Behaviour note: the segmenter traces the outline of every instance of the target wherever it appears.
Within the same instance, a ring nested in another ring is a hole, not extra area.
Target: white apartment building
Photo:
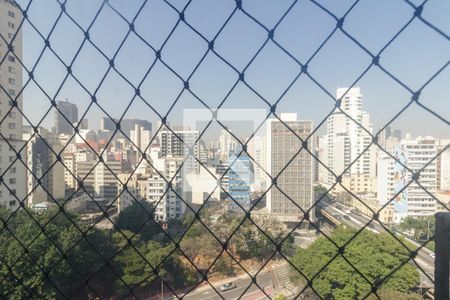
[[[231,134],[226,130],[222,128],[221,131],[219,138],[219,144],[220,156],[222,160],[226,160],[228,157],[230,152],[236,152],[237,148],[237,142]]]
[[[437,158],[438,170],[437,174],[438,178],[438,184],[437,188],[441,191],[450,191],[450,148],[444,149],[450,144],[450,140],[446,139],[442,139],[440,140],[436,140],[437,144],[437,151],[441,155]]]
[[[118,181],[116,177],[118,173],[122,173],[122,165],[121,161],[108,160],[103,163],[99,163],[95,168],[95,181],[94,190],[97,197],[106,199],[111,201],[115,199],[118,191],[117,187]]]
[[[150,130],[145,130],[145,128],[139,124],[135,124],[135,129],[130,131],[130,139],[133,144],[133,148],[138,147],[138,149],[134,149],[139,151],[140,152],[145,152],[149,153],[149,147],[151,140],[151,134]]]
[[[86,141],[97,140],[97,135],[95,131],[88,129],[82,129],[75,135],[75,139],[74,139],[76,144],[84,144],[85,142]]]
[[[268,172],[267,167],[266,158],[267,160],[266,149],[266,137],[257,136],[255,135],[248,144],[248,152],[252,159],[253,168],[254,172],[254,184],[251,185],[252,191],[266,191],[267,174],[264,172]]]
[[[16,159],[16,153],[23,149],[21,153],[21,159],[26,161],[26,152],[22,138],[22,127],[23,118],[14,104],[22,111],[23,105],[22,93],[19,93],[22,87],[22,67],[19,62],[22,58],[22,33],[19,29],[22,18],[20,9],[12,1],[0,0],[0,33],[3,38],[0,41],[0,57],[5,58],[0,66],[0,85],[3,87],[0,91],[0,118],[4,119],[0,127],[0,174],[3,174],[3,181],[0,185],[0,205],[11,209],[15,209],[20,205],[19,201],[25,201],[26,191],[26,170],[22,163]],[[8,43],[12,43],[12,52],[8,50]]]
[[[322,145],[319,145],[322,155],[320,159],[327,162],[329,168],[338,176],[342,174],[351,163],[350,169],[344,175],[347,179],[346,184],[351,184],[351,177],[355,176],[359,182],[362,178],[366,178],[368,182],[375,177],[376,173],[375,163],[376,165],[375,147],[371,147],[366,152],[365,149],[371,144],[371,136],[367,132],[372,133],[373,129],[369,114],[362,110],[362,95],[359,87],[354,87],[347,92],[348,88],[338,88],[336,96],[339,100],[342,96],[341,107],[345,114],[337,108],[327,120],[327,133],[325,137],[321,139]],[[324,179],[324,172],[328,174],[327,177],[326,185],[332,185],[337,179],[323,168],[321,178]],[[365,131],[361,126],[363,126],[368,132]],[[327,157],[324,156],[326,151]],[[326,143],[324,139],[327,139]]]
[[[116,198],[118,191],[117,187],[118,181],[116,177],[116,174],[122,173],[122,162],[109,159],[105,155],[104,159],[104,163],[101,162],[97,164],[97,160],[77,161],[76,164],[77,178],[83,181],[84,189],[94,197],[103,198],[111,201]]]
[[[272,178],[277,177],[277,185],[279,189],[274,186],[269,190],[266,196],[266,206],[269,214],[284,222],[297,222],[302,219],[303,213],[301,209],[307,210],[313,205],[313,158],[307,151],[303,150],[293,158],[302,145],[301,140],[291,132],[294,131],[300,138],[305,139],[311,134],[313,127],[312,121],[298,121],[295,113],[281,114],[281,119],[289,128],[287,127],[277,119],[267,119],[267,169]],[[314,207],[310,213],[311,220],[315,218]],[[270,178],[267,179],[267,188],[272,185]],[[308,144],[308,149],[311,149],[312,145]],[[284,167],[290,162],[287,168]]]
[[[138,174],[122,173],[117,175],[121,183],[127,183],[127,190],[124,190],[122,184],[118,182],[118,197],[115,203],[118,208],[118,213],[122,212],[125,208],[142,199],[146,199],[147,193],[148,179],[150,175],[146,174]]]
[[[64,178],[65,184],[68,189],[73,189],[73,190],[77,189],[78,183],[76,179],[76,157],[74,153],[66,152],[64,152],[63,158],[64,166],[65,164],[64,173]]]
[[[396,146],[392,153],[396,159],[395,160],[386,154],[379,156],[377,163],[377,196],[378,202],[382,205],[389,201],[395,197],[391,204],[394,208],[394,222],[399,223],[401,219],[407,216],[412,216],[417,217],[435,214],[437,209],[436,201],[424,190],[415,182],[404,188],[411,180],[413,174],[407,170],[417,171],[434,158],[437,152],[434,139],[428,137],[424,139],[420,137],[414,140],[403,140],[400,144]],[[420,172],[419,183],[430,193],[434,195],[436,192],[436,175],[437,167],[436,160],[433,160],[424,170]],[[401,165],[398,161],[402,161]],[[407,168],[403,167],[403,163]]]
[[[155,219],[164,222],[170,219],[177,219],[181,218],[186,208],[185,203],[181,200],[179,196],[182,196],[183,173],[178,171],[183,159],[171,157],[167,157],[165,160],[165,169],[163,174],[165,179],[157,174],[152,175],[148,180],[147,200],[155,206]],[[171,187],[169,187],[168,182],[171,182]]]

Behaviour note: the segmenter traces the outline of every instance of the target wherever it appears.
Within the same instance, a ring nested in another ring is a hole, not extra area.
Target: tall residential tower
[[[0,66],[0,117],[2,121],[0,125],[0,174],[2,174],[2,181],[0,184],[0,205],[13,210],[19,206],[19,201],[23,201],[26,193],[26,171],[24,166],[18,159],[25,159],[26,153],[22,136],[22,126],[23,118],[17,108],[22,111],[23,107],[22,92],[22,67],[20,63],[22,59],[22,34],[20,27],[22,17],[20,9],[12,1],[0,0],[0,33],[3,38],[0,41],[0,56],[5,58]],[[21,152],[21,156],[17,158],[17,152]]]

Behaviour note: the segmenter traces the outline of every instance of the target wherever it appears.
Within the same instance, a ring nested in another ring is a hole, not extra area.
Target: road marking
[[[250,296],[256,293],[260,293],[264,295],[266,295],[262,292],[263,291],[259,289],[257,290],[256,290],[247,294],[242,295],[242,297],[238,298],[234,298],[231,300],[244,299],[249,296]],[[272,291],[272,287],[269,285],[263,288],[263,290],[269,295],[271,295]]]

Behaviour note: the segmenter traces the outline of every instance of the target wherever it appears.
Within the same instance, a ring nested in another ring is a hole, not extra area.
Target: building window
[[[13,38],[14,34],[12,33],[8,33],[8,38],[11,39]]]
[[[16,124],[14,123],[10,123],[8,125],[10,130],[11,129],[15,129],[16,128]]]
[[[16,190],[15,189],[11,189],[10,191],[10,195],[16,195]]]
[[[13,74],[17,73],[16,72],[15,68],[11,66],[8,66],[8,71]]]
[[[14,23],[10,22],[8,22],[8,27],[14,29],[15,27]]]
[[[10,178],[9,181],[10,184],[16,184],[16,178]]]
[[[13,62],[15,62],[15,57],[13,55],[9,55],[8,57],[8,61]]]
[[[15,90],[11,89],[8,89],[8,92],[10,96],[15,96],[16,95]]]
[[[10,202],[9,200],[9,205],[11,206],[15,206],[16,201],[15,200],[11,200]]]
[[[8,16],[12,18],[15,18],[15,13],[11,11],[8,11]]]
[[[14,78],[8,78],[8,80],[9,84],[14,85],[16,84],[16,82]]]
[[[16,172],[16,167],[12,167],[11,169],[10,167],[10,172],[11,174],[15,174]]]
[[[10,156],[9,159],[10,162],[13,162],[15,157],[14,156]]]
[[[14,118],[16,117],[16,112],[11,111],[10,113],[9,111],[9,117]],[[15,127],[15,124],[14,125]]]

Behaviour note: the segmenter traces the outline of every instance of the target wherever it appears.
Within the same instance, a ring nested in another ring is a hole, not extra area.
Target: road
[[[252,284],[251,280],[247,275],[247,278],[233,278],[228,281],[233,282],[236,286],[236,288],[225,292],[221,292],[219,288],[220,284],[213,284],[216,289],[220,294],[220,297],[210,286],[202,287],[198,288],[187,295],[182,299],[191,300],[205,300],[228,299],[244,299],[250,300],[263,299],[265,295],[256,285]],[[266,291],[266,293],[270,295],[273,291],[272,277],[272,273],[269,271],[264,271],[259,273],[257,277],[257,281],[258,285]]]
[[[364,226],[371,220],[369,217],[359,214],[355,214],[354,212],[346,213],[342,210],[336,207],[336,205],[343,205],[335,203],[329,201],[325,201],[326,206],[322,206],[324,210],[332,214],[338,214],[342,216],[341,221],[345,224],[349,225],[355,228],[360,228]],[[434,253],[426,248],[422,248],[418,253],[415,259],[415,261],[434,282],[434,259],[430,255]],[[367,226],[366,228],[376,233],[387,232],[377,221],[373,221],[371,227]],[[434,284],[428,277],[421,273],[422,283],[425,285],[433,286]],[[409,242],[417,247],[421,246],[414,241],[408,238],[403,236],[403,238]],[[347,214],[348,219],[343,218]]]

